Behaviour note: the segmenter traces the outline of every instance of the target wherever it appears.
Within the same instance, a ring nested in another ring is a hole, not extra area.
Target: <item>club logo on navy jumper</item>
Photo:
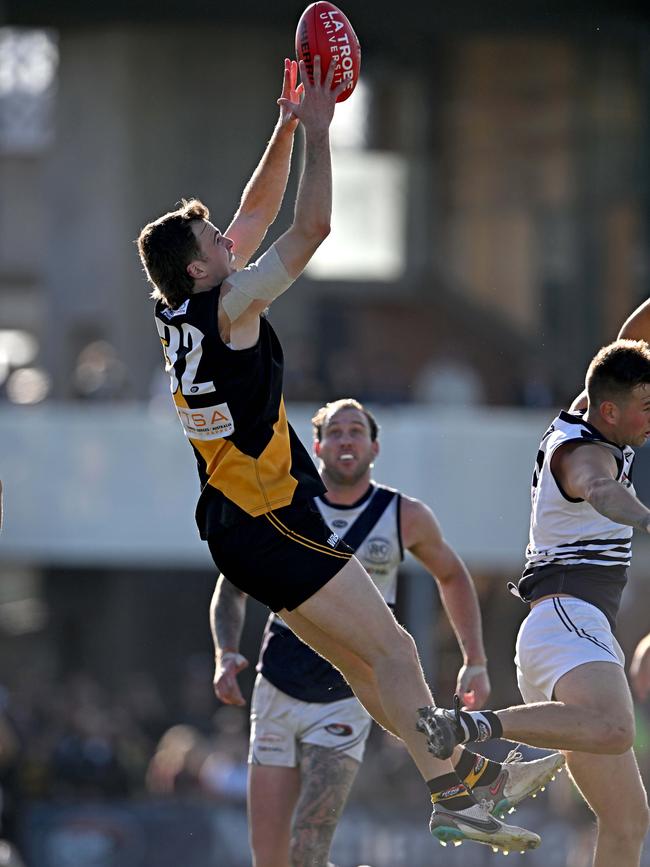
[[[382,537],[374,537],[366,542],[364,546],[364,558],[373,563],[382,564],[389,562],[391,557],[392,549],[391,541]]]
[[[339,537],[336,533],[332,533],[327,540],[327,544],[334,549],[337,545],[339,541]]]

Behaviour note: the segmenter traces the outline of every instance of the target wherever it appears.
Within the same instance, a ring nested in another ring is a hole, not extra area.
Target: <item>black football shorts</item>
[[[352,549],[330,529],[311,499],[304,499],[284,507],[256,517],[241,513],[237,520],[225,526],[212,526],[207,539],[214,562],[223,575],[236,587],[276,611],[283,609],[292,610],[308,599],[341,570],[353,554]]]

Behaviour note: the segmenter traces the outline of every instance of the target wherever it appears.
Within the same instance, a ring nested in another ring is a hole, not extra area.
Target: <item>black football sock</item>
[[[454,769],[458,776],[471,791],[480,781],[480,785],[489,785],[495,781],[501,772],[502,766],[500,763],[490,760],[479,754],[474,753],[467,749],[463,749],[459,760]]]
[[[475,805],[475,801],[467,787],[460,779],[456,773],[448,773],[427,782],[431,795],[431,801],[434,806],[438,804],[448,810],[455,811],[462,811]]]

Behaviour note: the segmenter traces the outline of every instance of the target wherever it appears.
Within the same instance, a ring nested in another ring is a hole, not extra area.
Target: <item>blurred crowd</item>
[[[245,777],[247,719],[244,711],[220,707],[212,696],[211,671],[207,665],[202,668],[209,712],[198,716],[191,690],[179,690],[180,701],[167,702],[149,674],[133,674],[121,688],[111,691],[86,671],[72,674],[55,683],[24,677],[12,688],[5,690],[0,732],[5,831],[12,829],[22,806],[36,800],[58,801],[132,797],[147,794],[199,794],[204,791],[217,795],[244,797],[244,787],[236,776]],[[199,679],[195,674],[187,676],[191,682]]]
[[[34,804],[82,804],[162,797],[205,797],[242,803],[245,799],[248,720],[244,710],[220,707],[213,697],[211,664],[207,661],[187,660],[185,681],[179,688],[173,701],[167,699],[148,674],[133,674],[119,689],[109,690],[88,672],[77,672],[55,682],[24,674],[12,686],[0,688],[0,783],[2,794],[2,836],[6,845],[18,843],[27,810]],[[5,865],[0,842],[0,867]],[[18,867],[20,862],[6,862]]]

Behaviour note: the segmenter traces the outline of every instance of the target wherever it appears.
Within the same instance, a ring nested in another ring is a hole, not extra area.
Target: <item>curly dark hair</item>
[[[590,363],[586,377],[586,387],[590,405],[597,406],[604,401],[624,402],[635,387],[645,383],[650,383],[650,346],[642,340],[619,339],[601,349]]]
[[[193,198],[188,200],[181,200],[180,207],[163,215],[143,228],[138,236],[137,243],[138,251],[148,280],[154,288],[150,296],[156,300],[161,299],[169,307],[176,308],[191,295],[194,283],[187,271],[187,265],[201,254],[191,226],[192,220],[209,220],[209,210],[200,200]]]

